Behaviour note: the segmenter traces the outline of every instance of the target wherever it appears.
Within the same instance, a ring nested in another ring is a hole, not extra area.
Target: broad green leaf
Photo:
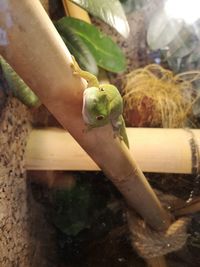
[[[149,46],[152,50],[163,49],[177,36],[181,29],[184,23],[174,19],[168,17],[164,10],[159,10],[161,11],[157,12],[150,22],[147,33],[147,42]]]
[[[123,9],[119,0],[70,0],[74,3],[80,6],[84,9],[86,10],[94,16],[99,18],[117,30],[123,37],[127,38],[129,34],[130,29]]]
[[[87,71],[95,75],[99,74],[98,73],[98,68],[95,60],[93,56],[87,46],[77,34],[66,25],[63,27],[59,24],[56,23],[55,25],[63,40],[70,52],[75,58],[78,63],[82,69]]]
[[[97,65],[109,71],[114,72],[121,72],[125,70],[126,66],[126,60],[124,55],[121,49],[108,37],[98,30],[95,26],[85,22],[81,20],[70,17],[64,17],[55,23],[56,26],[62,34],[63,37],[66,38],[64,34],[65,28],[68,27],[73,30],[76,35],[80,37],[82,41],[86,44],[96,61]]]

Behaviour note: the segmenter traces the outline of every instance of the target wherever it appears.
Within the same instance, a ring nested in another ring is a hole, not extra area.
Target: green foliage
[[[85,181],[77,181],[77,184],[72,188],[68,190],[58,190],[54,191],[53,196],[53,221],[57,228],[64,233],[71,236],[75,236],[85,229],[90,228],[90,225],[98,218],[102,211],[105,207],[106,203],[106,198],[100,195],[95,193],[93,188],[92,188],[91,184]]]
[[[120,34],[126,38],[129,34],[129,26],[123,9],[119,0],[90,0],[70,0],[74,3],[80,6],[96,17],[100,18],[101,19],[108,24],[117,30]]]
[[[120,48],[108,37],[99,31],[95,26],[78,19],[73,18],[69,17],[63,17],[62,19],[58,20],[55,24],[59,32],[61,32],[63,37],[66,39],[65,35],[66,27],[70,28],[87,46],[90,51],[95,59],[97,63],[97,65],[109,71],[114,72],[121,72],[125,70],[126,66],[126,62],[125,57]]]
[[[54,193],[55,211],[53,218],[54,223],[60,230],[66,234],[75,235],[85,228],[89,226],[89,219],[90,217],[88,213],[89,212],[90,198],[90,189],[81,185],[78,185],[70,190],[59,190]]]
[[[40,103],[38,98],[34,93],[25,83],[17,74],[7,62],[0,56],[0,63],[2,67],[3,73],[10,88],[14,96],[17,98],[23,103],[29,107],[34,107],[39,105]]]
[[[82,40],[71,28],[66,25],[63,28],[59,23],[55,23],[55,25],[57,29],[63,40],[70,52],[76,59],[81,68],[95,75],[99,74],[98,73],[98,68],[95,60],[93,56],[87,46]]]

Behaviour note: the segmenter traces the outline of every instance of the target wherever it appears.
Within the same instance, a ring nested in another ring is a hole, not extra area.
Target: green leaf
[[[90,0],[70,0],[74,3],[86,10],[94,16],[99,18],[117,30],[120,34],[126,38],[128,37],[130,29],[123,9],[119,0]]]
[[[98,73],[98,68],[96,62],[96,61],[88,48],[79,36],[72,31],[69,26],[62,27],[58,24],[55,24],[56,27],[63,40],[70,52],[75,58],[78,63],[82,69],[87,71],[95,75],[99,74]]]
[[[69,27],[80,39],[86,44],[96,61],[98,66],[112,72],[116,72],[116,73],[124,71],[126,67],[126,60],[124,55],[121,49],[108,37],[99,31],[95,26],[85,22],[81,20],[70,17],[64,17],[55,23],[55,25],[60,32],[62,32],[62,36],[67,39],[64,34],[66,27]]]
[[[89,184],[78,183],[72,189],[68,190],[58,190],[54,191],[52,196],[53,198],[54,207],[52,217],[53,221],[57,228],[58,228],[64,233],[70,235],[77,235],[81,231],[86,228],[87,228],[90,223],[91,219],[91,188]]]
[[[161,11],[157,12],[150,22],[147,33],[147,42],[149,46],[152,50],[163,49],[177,36],[181,29],[184,23],[174,19],[168,17],[164,10],[159,10]]]
[[[3,73],[8,84],[10,89],[12,90],[14,96],[19,99],[22,103],[29,107],[33,107],[41,105],[40,104],[40,102],[38,98],[35,94],[25,83],[12,68],[3,58],[3,57],[0,56],[0,63],[2,67]]]

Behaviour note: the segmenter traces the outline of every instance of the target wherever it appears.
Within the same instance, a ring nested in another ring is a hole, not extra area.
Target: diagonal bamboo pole
[[[84,20],[85,21],[89,23],[91,23],[90,19],[87,12],[73,3],[69,0],[62,0],[65,11],[67,10],[68,14],[73,17]],[[147,262],[148,266],[153,267],[167,267],[166,264],[165,258],[164,256],[162,257],[158,257],[155,259],[151,261],[147,260]],[[101,78],[100,82],[102,82],[102,77],[105,81],[106,75],[107,74],[103,71],[105,70],[101,70],[101,73],[99,73],[99,78]],[[107,83],[107,81],[104,82]]]
[[[74,77],[70,67],[71,57],[68,51],[49,18],[38,0],[23,0],[19,1],[13,0],[4,0],[0,5],[1,38],[0,41],[0,52],[10,64],[39,97],[41,100],[58,120],[71,134],[93,159],[111,180],[123,195],[129,206],[137,211],[151,227],[158,231],[165,230],[170,225],[170,217],[161,205],[140,169],[132,157],[124,144],[117,138],[113,138],[113,132],[110,125],[92,130],[88,132],[84,132],[85,127],[81,115],[82,95],[85,85],[84,80]]]

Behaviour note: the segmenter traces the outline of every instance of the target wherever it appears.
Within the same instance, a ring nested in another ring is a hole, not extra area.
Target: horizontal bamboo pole
[[[187,130],[181,129],[136,128],[135,128],[127,128],[131,154],[135,156],[137,162],[143,171],[147,172],[168,173],[183,173],[188,174],[192,172],[192,158],[191,135]],[[54,128],[50,128],[46,129],[33,129],[29,138],[26,153],[26,168],[30,170],[67,170],[82,171],[80,170],[95,171],[100,169],[97,165],[74,139],[71,135],[62,129]],[[192,130],[192,132],[196,137],[196,141],[200,140],[200,130]]]
[[[137,211],[151,227],[159,231],[164,230],[169,227],[171,220],[169,214],[164,210],[159,201],[136,162],[123,142],[118,138],[114,138],[112,129],[110,125],[94,129],[86,133],[81,113],[83,91],[86,85],[82,79],[74,76],[70,65],[72,60],[70,54],[39,1],[25,0],[18,1],[14,0],[5,0],[0,13],[1,28],[4,30],[4,42],[0,42],[0,52],[8,62],[39,97],[40,99],[61,124],[78,142],[86,152],[87,152],[121,192],[129,206]]]

